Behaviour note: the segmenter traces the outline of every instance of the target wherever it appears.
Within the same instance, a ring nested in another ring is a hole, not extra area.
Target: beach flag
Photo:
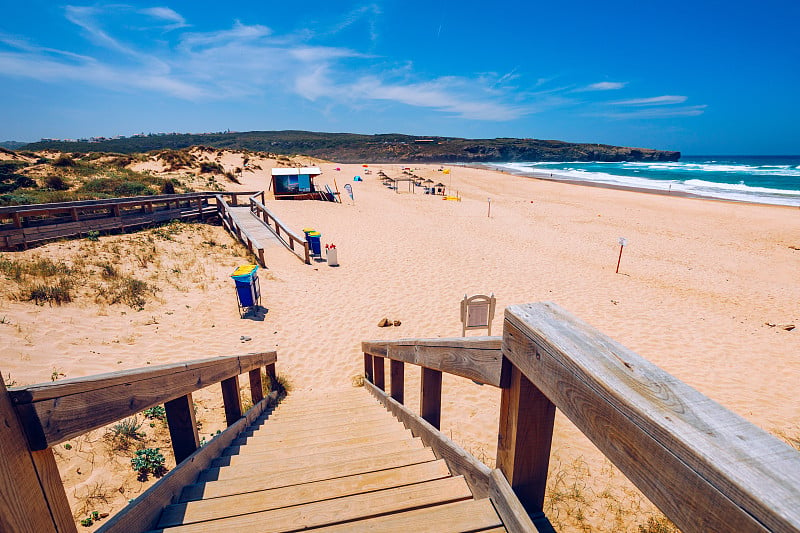
[[[450,174],[450,169],[445,169],[441,172],[443,172],[443,174]]]
[[[354,195],[351,184],[347,183],[349,184],[345,184],[344,187],[347,192],[352,200],[354,201]]]

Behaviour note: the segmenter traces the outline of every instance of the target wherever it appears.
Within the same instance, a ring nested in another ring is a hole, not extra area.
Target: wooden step
[[[426,448],[421,450],[414,450],[383,456],[344,461],[340,463],[324,465],[311,469],[305,468],[283,471],[278,475],[272,475],[272,471],[262,472],[252,472],[237,479],[219,481],[199,482],[185,487],[180,501],[187,501],[264,490],[297,484],[336,478],[406,466],[421,463],[435,461],[436,457],[430,449]]]
[[[378,420],[392,420],[396,422],[398,421],[384,410],[382,411],[376,410],[373,412],[363,412],[360,416],[355,413],[351,415],[343,415],[334,417],[330,416],[321,418],[306,419],[302,418],[295,419],[290,417],[288,418],[274,419],[271,417],[263,423],[253,427],[253,435],[257,434],[261,432],[279,432],[283,430],[298,431],[304,431],[317,428],[318,429],[357,423],[367,423]]]
[[[161,517],[158,527],[165,527],[192,523],[298,505],[407,485],[449,477],[450,473],[444,460],[431,462],[345,477],[250,493],[171,505],[166,508]]]
[[[342,432],[335,432],[319,435],[312,435],[314,445],[344,440],[350,438],[356,438],[367,437],[371,435],[394,432],[405,433],[410,436],[411,432],[404,427],[401,423],[395,424],[381,425],[377,427],[361,427],[351,430],[346,433]],[[258,445],[280,447],[290,447],[307,445],[311,439],[307,434],[297,436],[290,433],[278,435],[259,435],[258,437],[250,436],[241,437],[233,441],[232,445],[237,446]]]
[[[281,470],[290,469],[310,464],[315,465],[321,462],[336,462],[347,459],[353,459],[416,449],[423,449],[424,447],[420,438],[396,440],[386,442],[372,442],[358,446],[334,449],[325,449],[301,448],[294,450],[294,454],[286,456],[278,460],[274,459],[270,452],[242,454],[220,457],[212,461],[211,468],[221,468],[239,466],[256,467],[260,465],[279,464]]]
[[[350,446],[356,446],[373,442],[387,442],[413,438],[412,433],[401,426],[396,428],[391,428],[366,435],[338,438],[326,441],[317,439],[313,444],[306,443],[302,449],[323,451],[344,448]],[[297,446],[278,446],[268,443],[253,442],[249,444],[243,443],[230,446],[223,451],[221,455],[245,455],[270,452],[273,459],[277,460],[283,457],[289,457],[297,454]]]
[[[470,499],[472,495],[463,477],[459,476],[361,494],[356,494],[335,499],[278,509],[168,528],[163,530],[172,533],[204,533],[210,531],[260,531],[266,528],[273,532],[290,532],[366,518],[374,516],[457,501]]]
[[[347,407],[332,411],[314,411],[301,413],[283,412],[272,411],[267,418],[265,418],[264,423],[268,423],[280,421],[305,421],[342,418],[354,418],[360,416],[377,413],[387,413],[386,409],[379,404],[375,403],[372,405],[357,407]]]
[[[485,531],[494,533],[506,531],[489,499],[463,501],[419,509],[352,522],[314,529],[313,532],[336,533],[346,532],[351,533],[371,533],[377,531],[384,533],[455,533]]]
[[[313,442],[326,435],[339,435],[343,437],[351,435],[360,435],[372,433],[379,429],[383,430],[389,428],[403,427],[402,423],[390,416],[370,420],[363,423],[361,421],[344,423],[345,424],[316,428],[307,428],[293,429],[281,432],[272,431],[254,432],[246,437],[248,443],[259,441],[265,442],[294,440],[298,441]]]
[[[346,460],[351,461],[373,457],[379,458],[404,452],[424,449],[420,441],[409,440],[387,445],[380,444],[376,445],[372,444],[344,450],[339,450],[287,458],[268,465],[264,464],[264,471],[272,475],[278,475],[284,471],[302,468],[309,469],[314,469]],[[212,467],[205,470],[198,476],[198,481],[221,481],[233,479],[252,474],[254,466],[264,461],[254,460],[250,457],[245,457],[228,466]],[[225,462],[228,458],[219,458],[213,461]],[[233,460],[236,455],[228,460]]]

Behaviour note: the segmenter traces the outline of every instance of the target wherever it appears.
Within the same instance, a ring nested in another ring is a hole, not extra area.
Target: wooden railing
[[[307,264],[310,264],[310,258],[309,245],[305,238],[298,235],[284,224],[270,211],[264,205],[264,197],[262,191],[261,196],[261,203],[256,198],[257,194],[250,197],[250,202],[251,212],[269,228],[278,238],[283,244],[300,258]],[[296,249],[295,243],[299,249]]]
[[[268,402],[263,398],[261,370],[266,369],[268,377],[275,382],[276,352],[268,352],[238,356],[221,357],[112,373],[8,389],[0,381],[0,531],[30,532],[75,532],[76,528],[51,447],[67,440],[163,403],[176,460],[181,466],[170,472],[103,526],[102,531],[142,531],[154,527],[161,509],[188,484],[266,408]],[[220,382],[228,428],[201,448],[199,442],[192,401],[192,392]],[[243,415],[239,392],[238,375],[248,372],[253,408]]]
[[[239,225],[236,218],[231,212],[228,204],[222,196],[217,196],[217,208],[223,227],[230,233],[239,239],[256,258],[260,266],[265,267],[265,255],[263,245],[244,228]]]
[[[13,250],[30,245],[61,238],[85,235],[90,231],[119,231],[177,219],[181,220],[196,218],[202,221],[205,216],[216,213],[217,208],[210,203],[218,196],[213,193],[197,193],[119,198],[17,206],[0,207],[0,250]],[[254,192],[222,192],[220,196],[231,198],[234,205],[238,195],[251,196]]]
[[[681,531],[800,531],[800,453],[705,396],[553,304],[539,303],[506,308],[503,337],[362,342],[368,388],[410,427],[436,434],[441,412],[441,372],[445,372],[502,388],[496,464],[541,532],[549,528],[543,509],[555,411],[558,407]],[[491,471],[474,465],[477,461],[462,450],[448,445],[440,452],[454,471],[463,472],[472,485],[492,489]],[[422,365],[420,419],[403,405],[403,363]],[[384,394],[384,358],[391,359],[389,395]]]

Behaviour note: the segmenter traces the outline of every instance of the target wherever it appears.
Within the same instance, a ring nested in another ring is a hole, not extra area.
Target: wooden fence
[[[441,410],[441,377],[443,372],[502,388],[496,464],[540,530],[549,528],[543,509],[555,410],[560,409],[681,531],[800,532],[800,453],[549,302],[514,306],[506,308],[503,337],[362,342],[367,388],[403,420],[435,442],[444,442],[438,430]],[[495,491],[490,471],[458,447],[446,443],[433,450],[446,459],[454,472],[463,473],[476,490]],[[422,366],[420,418],[404,406],[404,362]],[[390,391],[386,396],[384,359],[390,359]]]
[[[91,231],[105,232],[118,231],[174,220],[198,219],[202,221],[208,215],[216,214],[218,207],[212,204],[218,196],[230,198],[235,205],[238,195],[252,196],[253,192],[226,192],[217,194],[204,192],[196,193],[137,197],[0,207],[0,250],[14,250],[34,244],[61,238],[86,235]]]
[[[76,528],[51,447],[64,441],[163,403],[176,460],[181,465],[162,478],[149,490],[104,524],[102,530],[115,532],[142,531],[154,527],[163,506],[188,484],[266,408],[267,402],[262,393],[261,369],[275,382],[276,352],[267,352],[240,356],[221,357],[112,373],[8,389],[0,381],[0,531],[29,532],[75,532]],[[220,382],[228,428],[204,446],[200,448],[192,401],[192,392]],[[253,408],[243,415],[239,391],[238,375],[248,372]]]

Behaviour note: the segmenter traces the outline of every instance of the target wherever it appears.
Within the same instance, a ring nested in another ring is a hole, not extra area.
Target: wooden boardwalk
[[[237,207],[231,206],[227,209],[236,220],[237,224],[248,232],[257,242],[260,246],[265,248],[269,246],[284,246],[284,244],[271,229],[252,213],[249,206],[243,206]]]
[[[262,531],[285,532],[312,529],[316,531],[506,531],[489,498],[475,499],[463,477],[452,475],[444,460],[439,458],[362,388],[333,393],[291,393],[274,411],[259,418],[200,475],[197,482],[184,488],[179,501],[164,508],[155,531],[181,533],[215,531]]]

